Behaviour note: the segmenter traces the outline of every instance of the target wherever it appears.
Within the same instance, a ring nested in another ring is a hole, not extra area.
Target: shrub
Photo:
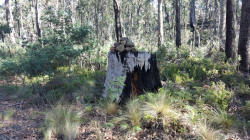
[[[227,90],[226,87],[225,83],[221,81],[217,82],[218,83],[212,82],[211,88],[210,86],[206,88],[196,88],[198,93],[202,98],[205,102],[213,106],[214,107],[218,107],[222,109],[222,110],[226,110],[228,107],[229,102],[233,94],[232,93],[232,92]]]

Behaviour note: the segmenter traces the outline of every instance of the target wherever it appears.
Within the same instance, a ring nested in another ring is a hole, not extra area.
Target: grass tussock
[[[116,124],[120,123],[118,124],[126,123],[130,124],[133,127],[138,127],[136,126],[140,127],[141,126],[141,122],[142,116],[140,108],[140,103],[138,99],[132,99],[134,100],[130,100],[126,105],[126,111],[120,116],[116,117],[111,121]]]
[[[53,137],[62,138],[66,140],[70,140],[74,139],[78,135],[80,124],[81,112],[76,111],[73,107],[67,107],[62,105],[58,105],[48,112],[46,114],[44,125],[45,125],[44,132],[44,136],[46,140],[49,140],[53,138]]]
[[[198,134],[202,139],[203,140],[221,140],[221,138],[219,132],[214,130],[215,129],[213,129],[209,127],[208,126],[206,123],[202,123],[204,124],[200,124],[198,130],[199,128],[198,133]]]

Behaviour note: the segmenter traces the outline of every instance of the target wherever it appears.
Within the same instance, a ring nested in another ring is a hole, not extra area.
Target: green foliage
[[[177,64],[173,63],[168,63],[163,67],[165,68],[161,71],[162,79],[164,80],[168,79],[174,81],[178,83],[188,82],[193,80],[202,81],[214,75],[218,74],[218,70],[214,69],[215,66],[212,61],[211,61],[207,59],[201,59],[189,57],[189,58],[186,59],[180,62],[177,62]]]
[[[123,89],[121,88],[123,88],[125,84],[124,83],[126,77],[124,75],[123,77],[119,77],[115,80],[111,81],[110,86],[108,89],[108,97],[107,95],[106,99],[112,102],[114,101],[119,102],[120,97],[120,93],[121,93]]]
[[[221,81],[220,81],[216,83],[212,83],[212,84],[211,88],[206,89],[202,91],[201,92],[201,96],[203,96],[206,103],[213,105],[214,107],[218,107],[224,110],[228,109],[228,105],[230,100],[232,96],[232,92],[227,90],[226,87],[225,83],[224,83]]]
[[[211,116],[212,120],[212,123],[216,126],[223,129],[230,129],[233,125],[233,121],[234,123],[233,117],[229,115],[226,111],[219,111],[221,112],[217,112]]]
[[[250,95],[250,87],[246,84],[243,82],[242,81],[239,85],[239,87],[238,94],[245,95]]]

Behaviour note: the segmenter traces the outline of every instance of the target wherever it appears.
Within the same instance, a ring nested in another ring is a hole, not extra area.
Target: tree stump
[[[119,97],[118,101],[116,102],[123,103],[128,99],[131,97],[140,95],[145,93],[146,92],[154,92],[158,90],[158,88],[162,87],[160,80],[159,71],[157,65],[157,61],[156,56],[157,55],[146,52],[140,52],[125,51],[121,52],[109,52],[108,57],[108,65],[105,83],[104,86],[105,87],[103,95],[105,97],[107,96],[110,88],[119,88],[122,90],[117,90],[117,97]],[[115,81],[121,77],[125,78],[121,78],[123,83],[125,84],[122,85],[113,85],[111,81]]]

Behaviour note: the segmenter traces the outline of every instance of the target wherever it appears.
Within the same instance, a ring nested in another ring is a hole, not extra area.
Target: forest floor
[[[44,121],[46,109],[50,109],[44,105],[38,107],[30,103],[30,101],[18,100],[14,98],[3,93],[0,88],[0,140],[38,140],[43,139],[43,135],[41,129]],[[87,114],[83,117],[85,118],[85,122],[81,125],[80,129],[80,133],[76,139],[95,140],[98,136],[97,132],[102,138],[112,140],[118,139],[119,134],[117,132],[115,137],[111,129],[99,128],[92,122],[96,121],[100,122],[104,124],[106,121],[106,117],[102,116],[103,114],[98,112],[98,109],[95,109],[94,113]],[[102,124],[97,124],[100,125]]]
[[[38,109],[38,108],[31,105],[26,101],[20,100],[15,100],[10,97],[11,96],[6,96],[5,94],[1,93],[1,89],[0,92],[0,139],[3,140],[19,140],[24,139],[29,140],[38,139],[42,139],[42,135],[39,131],[40,125],[43,120],[44,116],[42,113],[41,109]]]
[[[42,105],[38,107],[30,103],[30,101],[18,100],[14,98],[3,93],[0,88],[0,140],[40,140],[44,138],[41,129],[44,121],[46,109],[47,110],[51,108]],[[80,132],[76,140],[95,140],[100,138],[107,140],[113,140],[122,139],[121,134],[127,132],[122,132],[115,129],[106,128],[100,127],[106,123],[109,118],[101,111],[97,107],[90,113],[88,113],[81,117],[83,117],[85,121],[81,125],[79,132]],[[143,131],[139,133],[132,136],[127,137],[132,137],[139,140],[144,138],[149,139],[153,137],[158,137],[156,138],[164,139],[164,134],[160,132]],[[56,140],[59,138],[53,138]]]

